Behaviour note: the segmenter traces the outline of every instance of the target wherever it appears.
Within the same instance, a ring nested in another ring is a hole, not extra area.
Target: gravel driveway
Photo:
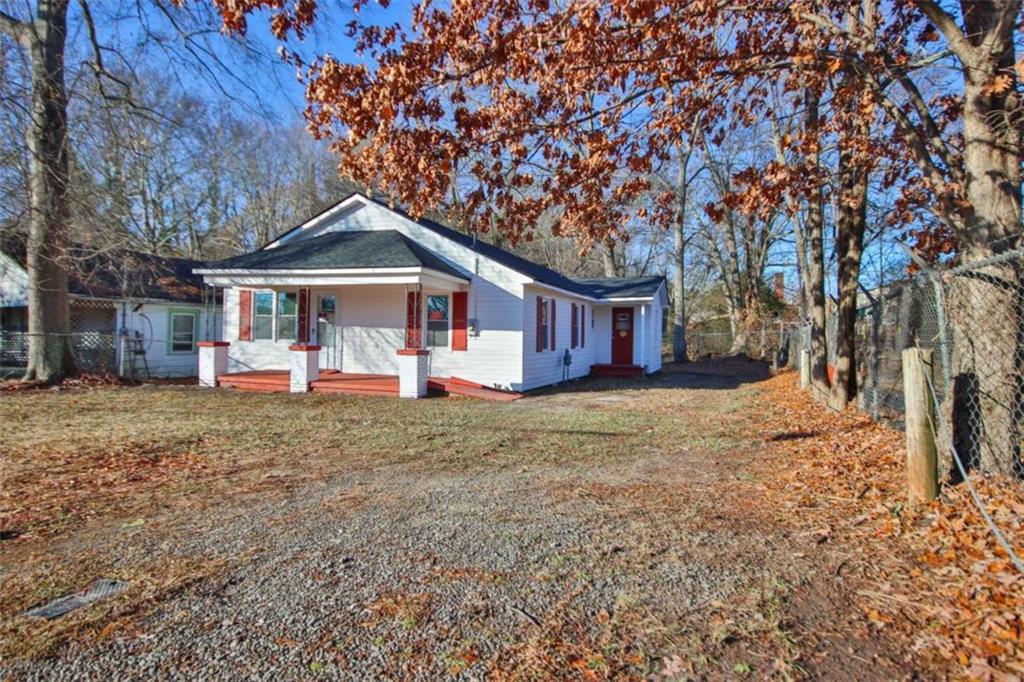
[[[691,420],[706,436],[675,448],[651,448],[597,463],[577,459],[516,465],[506,459],[438,470],[402,463],[360,468],[305,485],[284,499],[225,500],[215,510],[167,518],[155,533],[152,526],[115,538],[99,535],[76,542],[106,543],[126,566],[142,555],[218,557],[223,567],[215,574],[138,610],[130,627],[69,642],[48,659],[0,663],[0,676],[31,679],[352,679],[465,677],[635,677],[722,678],[799,674],[808,652],[799,650],[799,614],[785,614],[793,589],[815,582],[814,543],[733,509],[730,501],[743,491],[744,469],[758,453],[746,430],[754,384],[764,368],[752,365],[727,374],[713,368],[670,371],[638,387],[593,383],[531,397],[502,409],[527,424],[534,411],[639,410],[671,398],[674,414],[663,418]],[[846,642],[850,677],[874,678],[871,655]],[[820,617],[842,607],[827,594],[809,607]]]

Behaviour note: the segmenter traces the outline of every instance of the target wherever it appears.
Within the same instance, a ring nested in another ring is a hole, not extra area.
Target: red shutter
[[[585,333],[586,325],[585,304],[580,304],[580,347],[585,347]]]
[[[407,293],[407,313],[405,346],[409,349],[418,349],[422,347],[422,325],[421,302],[420,292],[416,291],[411,291]]]
[[[551,344],[551,350],[556,350],[556,343],[557,339],[556,334],[556,303],[555,299],[551,299],[550,306],[550,317],[549,321]]]
[[[468,309],[468,292],[453,292],[452,299],[452,351],[466,351],[468,348],[467,327]]]
[[[538,296],[536,298],[536,352],[541,352],[544,350],[545,342],[545,335],[543,327],[544,311],[544,302],[542,297]]]
[[[571,303],[571,346],[574,350],[577,346],[578,340],[578,307],[576,303]]]
[[[310,290],[307,288],[300,288],[298,292],[297,331],[297,343],[301,344],[305,344],[309,342],[309,310]]]
[[[239,330],[238,335],[239,341],[252,341],[252,331],[251,327],[252,317],[252,290],[244,289],[239,292]]]

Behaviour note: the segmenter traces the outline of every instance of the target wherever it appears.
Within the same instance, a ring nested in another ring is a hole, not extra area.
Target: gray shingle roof
[[[533,279],[537,282],[586,296],[597,298],[638,298],[653,297],[665,279],[662,275],[631,278],[591,278],[587,279],[569,278],[553,270],[493,245],[475,239],[450,227],[426,218],[417,219],[399,208],[391,206],[383,199],[376,197],[368,197],[371,201],[391,210],[424,227]]]
[[[72,245],[69,255],[69,292],[75,296],[105,299],[149,299],[188,303],[204,303],[202,277],[193,272],[205,266],[204,262],[184,258],[161,256],[124,249],[106,251]],[[26,260],[24,243],[12,240],[4,245],[2,252],[24,269]]]
[[[464,279],[463,275],[435,254],[394,230],[336,232],[284,244],[278,247],[254,252],[211,263],[206,266],[212,270],[298,270],[423,267]]]
[[[593,296],[600,298],[649,298],[654,296],[665,281],[664,276],[655,276],[624,278],[588,278],[574,280],[579,284],[586,287],[591,291]]]
[[[663,277],[574,279],[498,247],[474,238],[438,222],[422,217],[416,218],[399,207],[393,206],[384,198],[353,191],[322,212],[326,212],[357,195],[365,198],[427,229],[528,277],[540,283],[584,296],[595,298],[613,297],[618,298],[638,298],[653,297],[661,283],[665,281]],[[309,220],[279,235],[278,240],[302,228]],[[301,240],[286,246],[297,246],[308,241]],[[268,250],[275,251],[284,247]],[[222,265],[212,264],[218,268]],[[293,266],[297,269],[303,266]]]

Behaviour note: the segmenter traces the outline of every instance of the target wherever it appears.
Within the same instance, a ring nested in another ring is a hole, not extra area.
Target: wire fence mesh
[[[971,480],[973,470],[1024,480],[1024,251],[1018,250],[943,271],[924,268],[917,274],[874,290],[862,290],[855,327],[857,384],[860,407],[874,418],[904,430],[906,405],[904,391],[903,350],[914,347],[928,352],[925,375],[935,415],[928,418],[941,461],[939,478],[964,482],[989,529],[1018,570],[1024,573],[1024,563],[988,511]],[[804,323],[779,341],[787,346],[791,365],[799,366],[803,349],[810,349],[811,328]],[[826,325],[829,371],[834,361],[836,315],[831,314]]]
[[[687,333],[687,356],[692,361],[707,357],[719,357],[737,353],[744,353],[750,357],[771,362],[779,362],[782,366],[787,364],[790,345],[787,340],[792,331],[797,325],[793,323],[774,319],[768,319],[756,323],[741,332],[742,338],[737,340],[738,335],[730,331],[717,332],[691,331]]]
[[[198,358],[195,340],[180,340],[157,338],[139,331],[127,330],[125,335],[93,331],[43,335],[47,344],[69,344],[78,370],[93,374],[115,374],[127,378],[136,379],[192,377],[198,375]],[[0,330],[0,377],[17,377],[25,373],[29,358],[30,333],[19,330]]]
[[[80,332],[65,334],[49,334],[45,336],[47,344],[57,344],[69,342],[78,368],[85,371],[97,373],[117,371],[117,339],[114,335],[97,332]],[[28,365],[30,333],[24,331],[10,330],[0,330],[0,367],[8,374],[24,370]]]
[[[857,383],[860,407],[874,418],[903,429],[904,409],[902,350],[914,347],[932,351],[933,361],[931,379],[938,405],[938,416],[951,435],[952,445],[964,460],[967,469],[979,469],[1024,478],[1024,258],[1024,251],[1012,251],[989,259],[946,270],[926,270],[879,288],[861,291],[855,330]],[[797,366],[802,349],[810,346],[810,326],[804,323],[779,340],[788,350],[790,366]],[[834,362],[835,316],[832,310],[826,328],[829,366]],[[952,467],[951,453],[946,453],[947,466]]]

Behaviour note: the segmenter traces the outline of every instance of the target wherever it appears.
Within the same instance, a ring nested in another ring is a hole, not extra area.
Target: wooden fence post
[[[932,371],[932,351],[915,348],[907,348],[902,353],[902,366],[904,390],[907,455],[908,495],[911,503],[927,503],[938,495],[937,447],[935,437],[936,411],[928,381]]]
[[[805,348],[801,351],[800,360],[800,387],[803,389],[809,389],[811,382],[811,355],[810,350]]]

